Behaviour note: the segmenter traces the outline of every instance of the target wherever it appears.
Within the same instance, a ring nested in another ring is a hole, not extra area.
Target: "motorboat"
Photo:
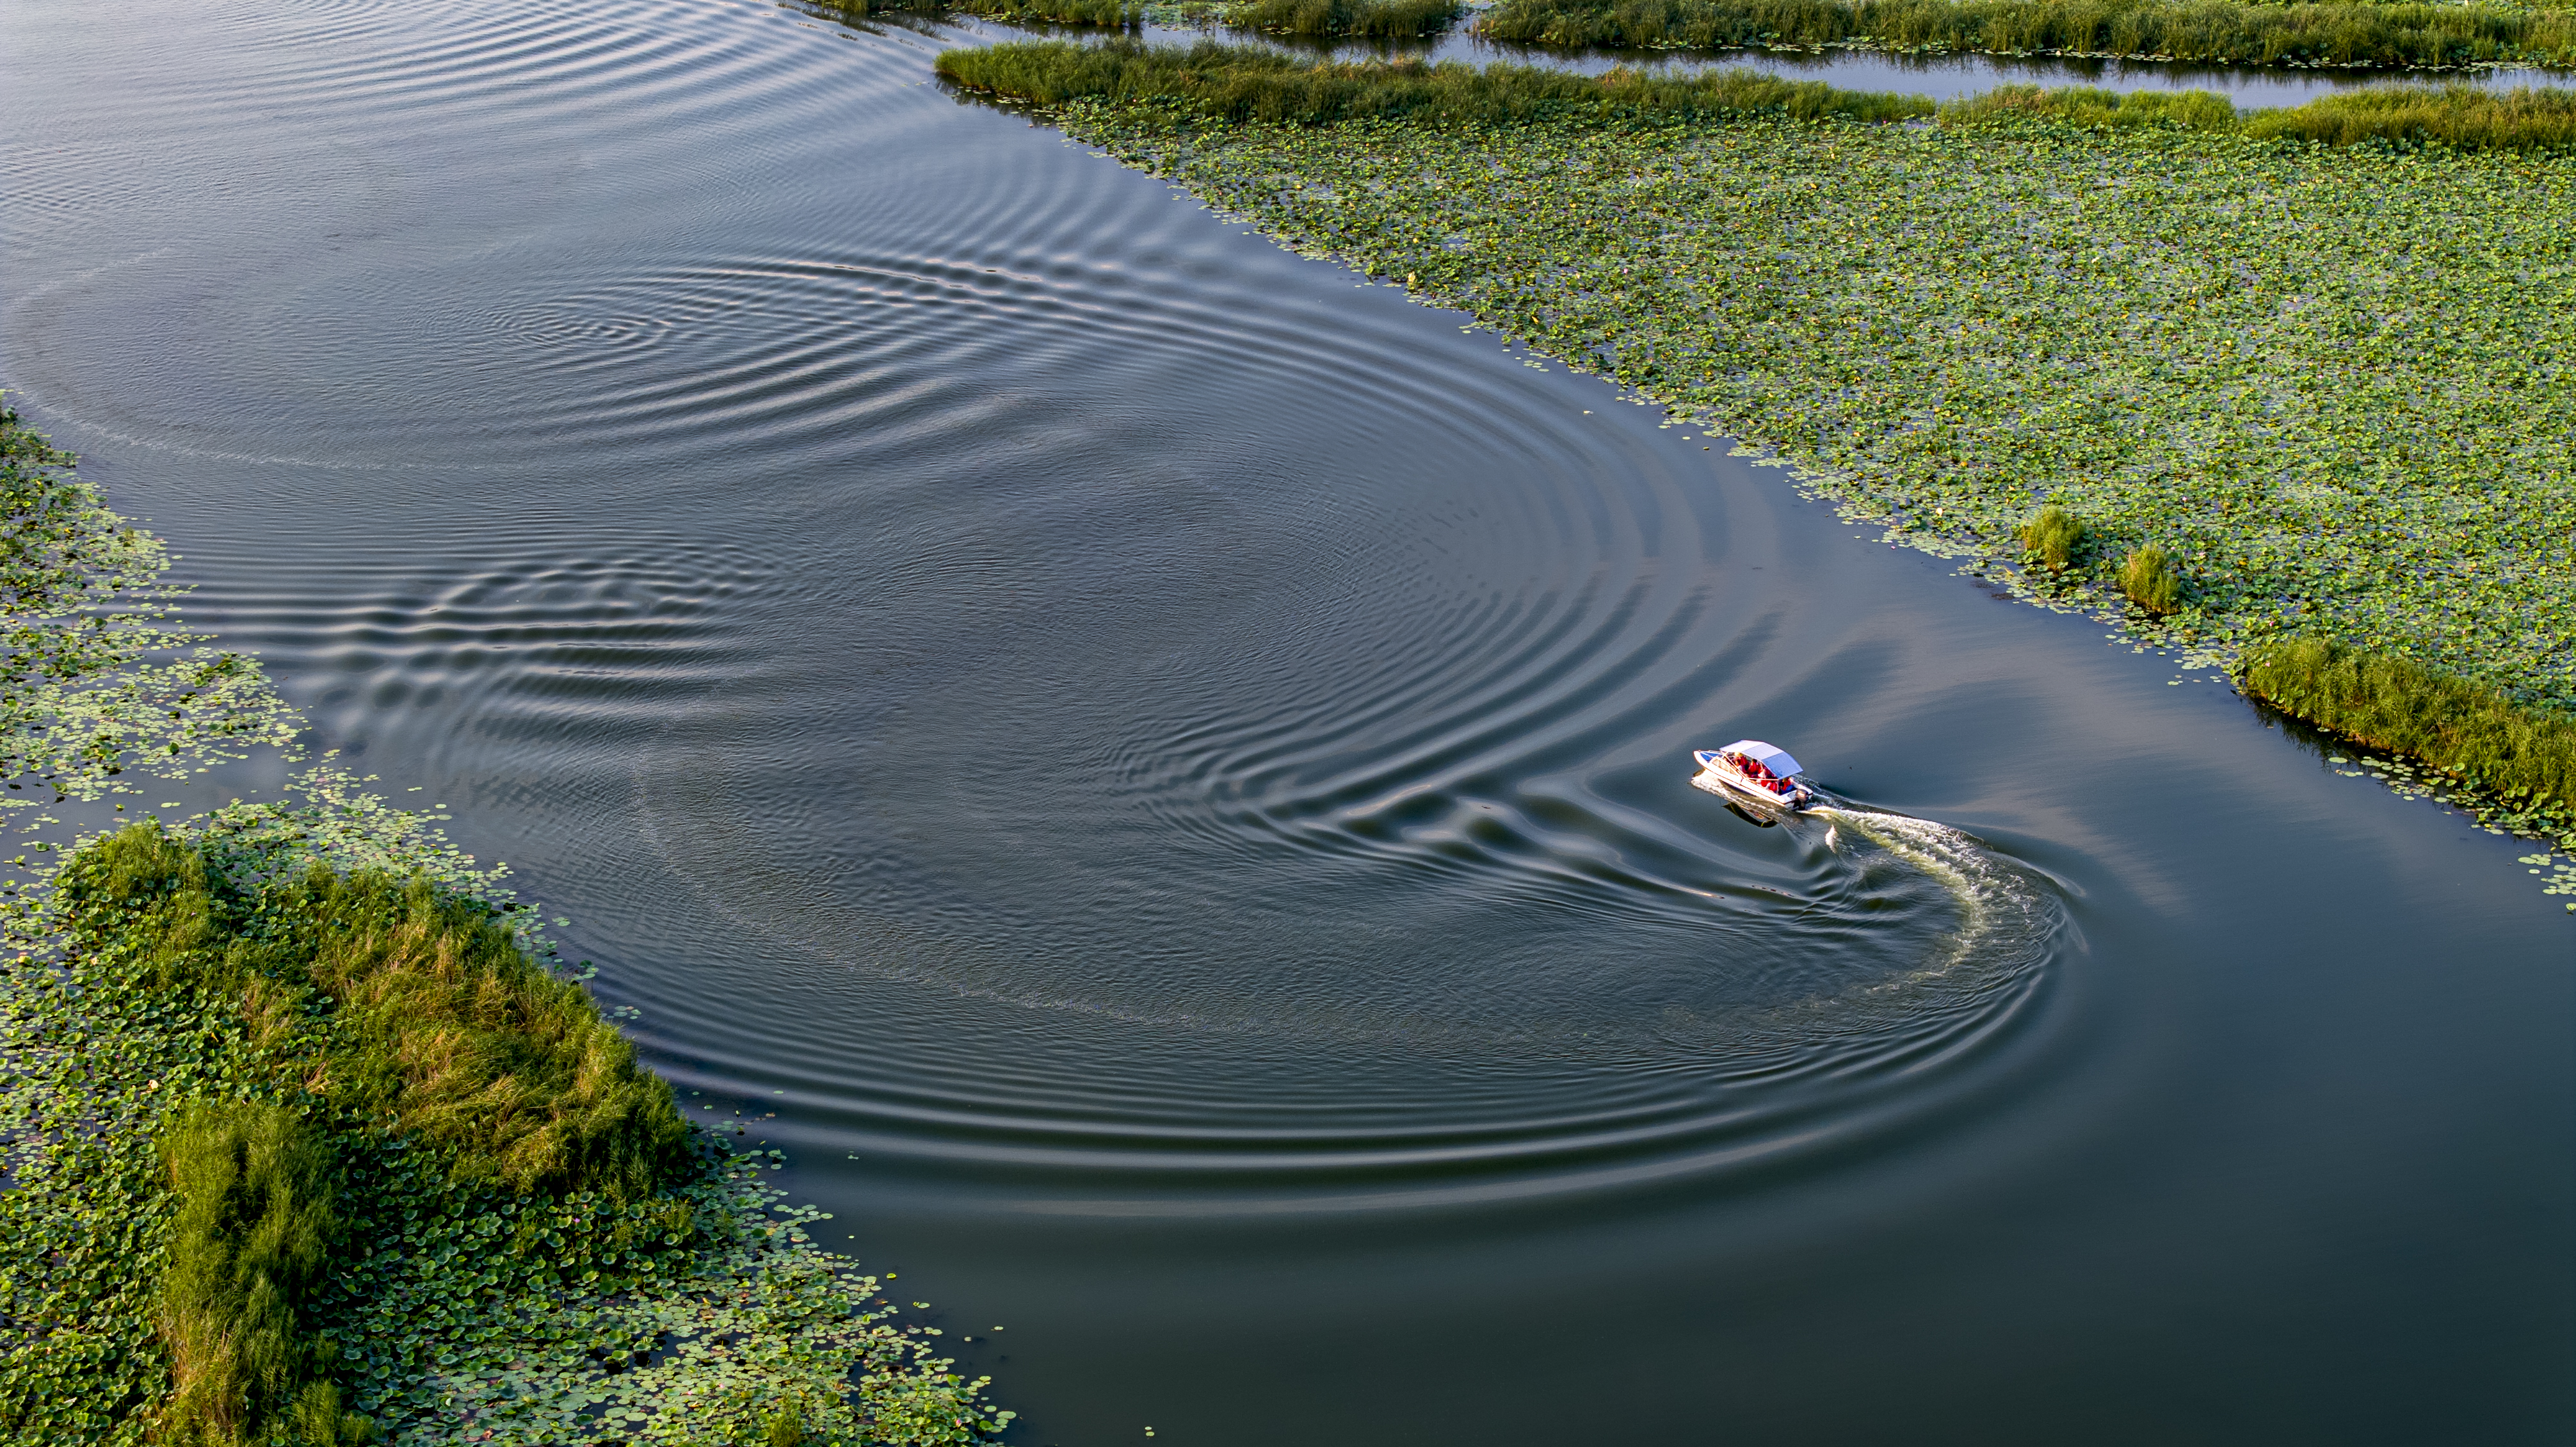
[[[1704,790],[1774,812],[1799,812],[1816,803],[1815,792],[1801,778],[1802,766],[1785,751],[1764,742],[1747,739],[1713,750],[1693,750],[1693,756],[1701,770],[1690,782]]]

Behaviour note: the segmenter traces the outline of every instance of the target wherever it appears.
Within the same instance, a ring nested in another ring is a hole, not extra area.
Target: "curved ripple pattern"
[[[1482,341],[1429,345],[1419,312],[1347,307],[1350,277],[1241,247],[1162,187],[929,89],[920,36],[846,38],[732,10],[639,0],[604,12],[546,5],[438,15],[358,2],[234,13],[243,63],[170,102],[174,115],[276,114],[264,151],[172,205],[223,246],[220,270],[147,221],[31,310],[37,390],[88,425],[259,475],[198,554],[210,623],[268,653],[330,741],[480,780],[484,804],[564,832],[584,872],[546,896],[645,941],[606,975],[684,1081],[780,1092],[789,1138],[997,1182],[1061,1184],[1042,1210],[1375,1209],[1637,1187],[1795,1157],[1957,1108],[2027,1057],[2063,918],[2045,884],[1951,836],[1854,808],[1836,829],[1751,830],[1687,787],[1684,750],[1716,719],[1760,710],[1838,646],[1765,584],[1695,445],[1676,457],[1590,430],[1560,390]],[[185,371],[169,417],[117,411],[119,369]],[[311,204],[259,177],[325,176]],[[54,150],[26,162],[77,195]]]

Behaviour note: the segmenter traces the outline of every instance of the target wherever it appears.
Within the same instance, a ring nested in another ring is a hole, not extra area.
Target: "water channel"
[[[850,27],[726,0],[17,4],[6,67],[5,383],[120,505],[174,540],[202,620],[262,654],[318,732],[401,800],[448,803],[460,843],[511,861],[690,1105],[789,1152],[788,1186],[834,1210],[853,1250],[938,1308],[1033,1444],[1566,1443],[2545,1442],[2576,1430],[2575,940],[2500,837],[2345,776],[2212,681],[1873,540],[1727,447],[1326,262],[1297,257],[1027,120],[944,95],[929,61],[975,27]],[[1749,734],[1790,744],[1841,801],[1829,819],[1762,829],[1687,786],[1686,749]]]

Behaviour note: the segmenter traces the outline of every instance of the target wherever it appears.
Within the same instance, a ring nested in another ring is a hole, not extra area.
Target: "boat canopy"
[[[1796,760],[1785,751],[1763,742],[1754,740],[1741,740],[1726,746],[1721,752],[1738,755],[1756,761],[1775,776],[1786,778],[1800,774],[1803,770]]]

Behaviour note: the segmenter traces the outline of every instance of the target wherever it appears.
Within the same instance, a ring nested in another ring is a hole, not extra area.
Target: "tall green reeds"
[[[576,984],[547,975],[485,905],[380,873],[340,874],[323,867],[260,887],[227,883],[197,848],[151,824],[134,824],[69,858],[57,877],[68,941],[134,989],[240,1022],[239,1039],[283,1101],[185,1104],[167,1117],[157,1141],[175,1214],[156,1324],[170,1355],[173,1391],[159,1415],[158,1440],[181,1447],[333,1447],[369,1439],[368,1423],[341,1410],[329,1343],[299,1333],[298,1306],[326,1271],[333,1217],[330,1155],[311,1120],[364,1120],[432,1145],[451,1179],[626,1205],[606,1243],[616,1250],[689,1230],[686,1201],[642,1202],[692,1172],[685,1125],[664,1082],[639,1068],[628,1045]]]
[[[1495,122],[1544,118],[1771,114],[1806,119],[1896,120],[1928,116],[1935,107],[1924,98],[1855,92],[1732,69],[1677,78],[1618,71],[1594,78],[1538,67],[1395,61],[1318,64],[1264,49],[1205,42],[1186,50],[1115,41],[1090,47],[1042,41],[946,51],[935,64],[940,77],[963,87],[1047,106],[1083,98],[1116,101],[1167,99],[1227,119],[1317,123],[1374,117]]]
[[[546,974],[483,905],[380,874],[341,875],[320,867],[244,898],[227,898],[198,851],[151,825],[137,824],[103,840],[62,870],[61,889],[76,938],[131,953],[151,983],[235,998],[255,1038],[282,1038],[299,1012],[317,1009],[327,1018],[308,1074],[327,1097],[419,1133],[447,1149],[457,1178],[494,1180],[517,1191],[596,1191],[623,1202],[647,1196],[685,1167],[685,1126],[664,1082],[637,1066],[631,1048],[577,985]]]
[[[1144,7],[1140,0],[801,0],[815,14],[844,21],[859,21],[873,15],[905,14],[935,17],[954,12],[1015,24],[1048,24],[1135,29],[1144,23]]]
[[[1687,48],[1838,45],[1899,51],[1968,51],[2115,56],[2255,65],[2289,64],[2370,67],[2453,66],[2488,62],[2576,64],[2576,16],[2562,10],[2469,4],[2235,3],[2231,0],[1725,0],[1505,0],[1478,21],[1477,31],[1494,39],[1536,44]]]
[[[2339,145],[2443,146],[2464,151],[2576,149],[2576,92],[2552,89],[2494,92],[2466,86],[2389,88],[2332,95],[2295,109],[2238,113],[2224,97],[2204,92],[2134,92],[2007,85],[1942,107],[1920,97],[1852,91],[1733,69],[1672,76],[1617,70],[1595,77],[1536,67],[1393,61],[1331,62],[1208,41],[1183,50],[1117,39],[1100,45],[1024,42],[944,52],[935,63],[940,77],[964,88],[1045,106],[1085,99],[1112,102],[1167,100],[1224,119],[1315,124],[1373,118],[1499,123],[1522,120],[1772,116],[1884,123],[1937,115],[1945,127],[2038,122],[2101,129],[2155,127]]]
[[[2039,120],[2092,129],[2169,128],[2238,135],[2257,140],[2300,140],[2335,146],[2375,144],[2407,149],[2432,145],[2462,152],[2576,150],[2576,92],[2554,89],[2495,91],[2469,86],[2390,86],[2328,95],[2300,107],[2239,113],[2224,97],[2206,92],[2112,92],[2095,88],[2006,85],[1941,107],[1941,124],[1959,126]]]
[[[2018,526],[2015,533],[2029,557],[2056,572],[2062,572],[2070,566],[2086,540],[2086,530],[2080,519],[2062,505],[2048,504],[2032,518]]]
[[[2144,611],[2159,616],[2171,613],[2180,605],[2182,582],[2180,571],[2170,556],[2161,546],[2150,544],[2134,549],[2124,561],[2118,575],[2119,585],[2131,602]]]
[[[1443,33],[1465,10],[1461,0],[1250,0],[1225,11],[1226,22],[1271,32],[1303,36],[1348,36],[1382,38],[1416,38]]]
[[[2226,96],[2200,91],[2138,91],[2123,93],[2088,87],[2047,88],[2007,83],[1942,107],[1941,123],[1961,126],[2018,119],[2042,119],[2090,129],[2174,128],[2219,133],[2239,130],[2240,117]]]
[[[370,1108],[389,1111],[406,1127],[453,1149],[457,1176],[492,1179],[519,1191],[601,1191],[618,1200],[640,1199],[664,1183],[683,1162],[686,1130],[665,1083],[636,1065],[631,1047],[576,984],[551,977],[525,955],[508,929],[477,903],[442,895],[424,881],[399,881],[377,873],[343,877],[319,866],[302,879],[266,890],[260,907],[312,986],[335,1001],[346,1046],[331,1064],[336,1091]]]
[[[2552,151],[2576,149],[2576,92],[2556,88],[2492,91],[2463,86],[2373,88],[2326,96],[2297,108],[2254,112],[2244,120],[2243,134],[2256,139],[2297,139],[2338,146],[2374,142],[2403,147],[2433,145],[2460,151]]]
[[[174,1209],[157,1323],[170,1357],[172,1388],[154,1435],[166,1447],[263,1447],[281,1438],[297,1447],[330,1447],[373,1440],[369,1420],[341,1410],[339,1392],[327,1374],[335,1356],[327,1343],[300,1331],[298,1308],[324,1271],[333,1211],[328,1156],[288,1108],[273,1104],[201,1102],[176,1109],[158,1139]]]
[[[2438,766],[2470,777],[2510,799],[2576,808],[2576,719],[2521,706],[2499,691],[2412,660],[2314,637],[2275,641],[2247,650],[2238,664],[2241,687],[2285,712],[2372,747],[2422,757]]]
[[[1133,28],[1143,24],[1143,5],[1132,0],[957,0],[944,8],[1007,22],[1097,26],[1115,28]]]

